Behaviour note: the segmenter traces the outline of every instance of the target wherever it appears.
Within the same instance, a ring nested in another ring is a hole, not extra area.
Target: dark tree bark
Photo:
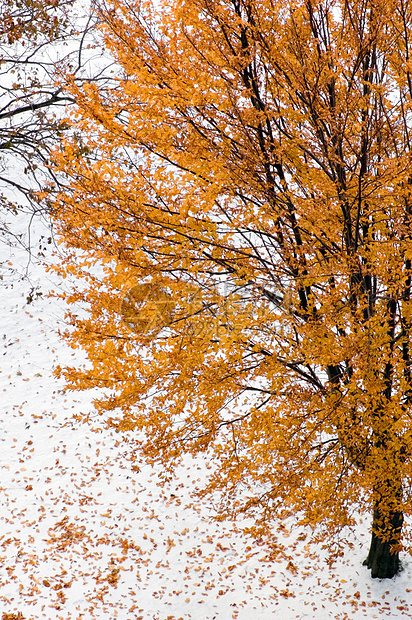
[[[382,523],[382,519],[379,508],[375,507],[373,514],[372,537],[369,553],[364,563],[371,571],[372,578],[391,578],[398,573],[400,569],[399,550],[400,535],[403,522],[403,514],[400,512],[395,512],[391,515],[389,524],[390,526],[391,536],[389,540],[383,540],[379,532]]]

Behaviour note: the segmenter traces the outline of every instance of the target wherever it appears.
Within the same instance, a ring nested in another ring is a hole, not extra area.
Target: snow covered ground
[[[265,561],[266,548],[245,537],[234,524],[213,522],[210,504],[198,502],[189,508],[190,492],[204,475],[204,463],[191,461],[179,470],[179,477],[167,486],[159,485],[158,471],[141,462],[133,471],[128,457],[133,447],[118,434],[99,428],[99,419],[93,416],[90,394],[69,393],[52,374],[54,366],[71,362],[82,354],[68,349],[55,332],[63,323],[64,309],[58,301],[47,297],[47,291],[60,286],[34,258],[29,265],[26,252],[0,244],[3,279],[0,283],[1,400],[0,415],[1,512],[0,517],[0,617],[4,620],[62,619],[183,620],[251,620],[398,618],[412,617],[412,560],[403,557],[404,572],[391,581],[372,580],[362,564],[370,540],[366,522],[349,539],[354,547],[331,569],[308,550],[302,532],[281,539],[287,550],[272,561]],[[78,420],[88,412],[92,413],[90,425]]]

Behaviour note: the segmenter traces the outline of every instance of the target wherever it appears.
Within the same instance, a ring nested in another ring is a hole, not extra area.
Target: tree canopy
[[[118,0],[97,3],[107,46],[119,69],[114,86],[101,88],[98,81],[71,89],[77,103],[75,140],[67,140],[55,158],[56,171],[65,175],[68,185],[53,201],[55,221],[63,242],[73,250],[60,269],[82,279],[80,287],[69,296],[72,346],[82,345],[90,358],[87,367],[63,369],[71,388],[103,387],[106,395],[96,403],[100,411],[112,411],[109,423],[140,438],[145,457],[172,468],[182,454],[203,452],[214,464],[208,489],[221,494],[221,514],[254,514],[259,532],[269,531],[274,519],[293,513],[298,523],[314,527],[330,540],[361,513],[373,509],[372,543],[367,562],[374,577],[392,577],[399,568],[399,549],[410,549],[410,531],[402,526],[403,516],[412,513],[411,326],[412,239],[411,228],[412,5],[406,0],[163,0],[161,7],[142,0]],[[84,300],[86,316],[75,309]]]

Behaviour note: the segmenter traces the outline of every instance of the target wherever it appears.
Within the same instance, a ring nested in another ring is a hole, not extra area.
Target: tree
[[[44,151],[50,135],[58,131],[59,124],[56,119],[45,119],[44,110],[65,100],[53,83],[54,66],[52,58],[43,49],[55,42],[68,27],[68,11],[74,2],[58,3],[54,0],[43,2],[34,2],[9,0],[3,3],[1,8],[0,57],[0,67],[2,78],[2,86],[0,97],[1,144],[2,184],[10,185],[30,198],[30,187],[21,180],[18,174],[8,174],[10,165],[7,160],[13,159],[12,167],[16,165],[16,159],[24,159],[26,171],[37,167],[32,157]],[[2,195],[2,203],[8,202]]]
[[[79,79],[87,63],[86,47],[90,46],[90,31],[94,23],[92,11],[85,19],[74,0],[62,2],[55,0],[3,0],[0,9],[0,73],[1,79],[0,104],[0,204],[5,218],[8,210],[15,214],[26,209],[32,214],[40,208],[34,197],[34,191],[44,187],[45,179],[50,179],[47,166],[51,147],[58,143],[62,134],[68,127],[64,122],[62,110],[74,100],[65,92],[64,71],[70,69]],[[0,231],[5,239],[14,243],[21,238],[14,236],[5,219],[0,223]]]
[[[69,339],[87,351],[90,363],[84,369],[64,368],[71,389],[105,388],[96,405],[100,411],[112,411],[110,423],[123,432],[144,431],[141,448],[149,461],[161,460],[168,472],[183,453],[204,453],[214,464],[208,489],[221,493],[221,514],[254,514],[259,532],[269,531],[274,518],[293,513],[299,523],[317,528],[332,544],[336,533],[372,508],[372,541],[366,562],[374,577],[392,577],[399,569],[399,550],[410,548],[403,518],[411,513],[412,398],[411,369],[412,186],[411,165],[412,66],[411,45],[412,5],[406,0],[185,0],[166,0],[160,9],[140,0],[118,0],[98,4],[107,46],[120,68],[116,86],[101,91],[98,83],[71,88],[78,105],[75,124],[82,138],[67,142],[55,158],[58,171],[66,175],[68,186],[54,201],[54,217],[62,239],[73,253],[60,269],[82,278],[82,286],[67,299],[72,303],[85,302],[87,314],[68,313],[73,326]]]

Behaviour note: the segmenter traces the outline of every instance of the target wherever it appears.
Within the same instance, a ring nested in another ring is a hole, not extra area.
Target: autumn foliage
[[[66,246],[72,249],[60,270],[83,279],[71,296],[71,342],[86,349],[90,363],[85,368],[64,369],[71,388],[103,387],[105,395],[96,404],[101,411],[113,411],[109,423],[140,438],[147,458],[172,468],[182,454],[204,452],[215,464],[209,489],[221,493],[221,514],[254,514],[259,531],[269,530],[274,519],[291,514],[331,540],[360,513],[373,509],[373,536],[368,562],[373,576],[390,577],[399,569],[398,551],[410,546],[407,527],[400,536],[403,517],[412,513],[411,324],[412,228],[411,121],[412,115],[411,4],[406,0],[186,0],[165,0],[158,10],[147,1],[100,2],[100,15],[108,49],[118,65],[114,87],[101,89],[97,81],[72,90],[78,104],[72,140],[64,144],[54,163],[69,185],[53,202],[56,226]],[[77,308],[84,301],[86,313]]]
[[[72,101],[72,96],[65,91],[65,73],[70,70],[71,79],[81,80],[93,72],[92,53],[94,17],[92,7],[86,8],[74,0],[1,0],[0,6],[0,211],[4,213],[11,210],[14,214],[28,208],[33,212],[37,212],[39,206],[34,195],[36,190],[42,188],[49,178],[50,149],[59,143],[63,132],[68,128],[64,120],[64,110]],[[10,240],[9,219],[3,220],[0,214],[0,235],[6,234]],[[101,62],[98,69],[99,79],[103,76]]]

